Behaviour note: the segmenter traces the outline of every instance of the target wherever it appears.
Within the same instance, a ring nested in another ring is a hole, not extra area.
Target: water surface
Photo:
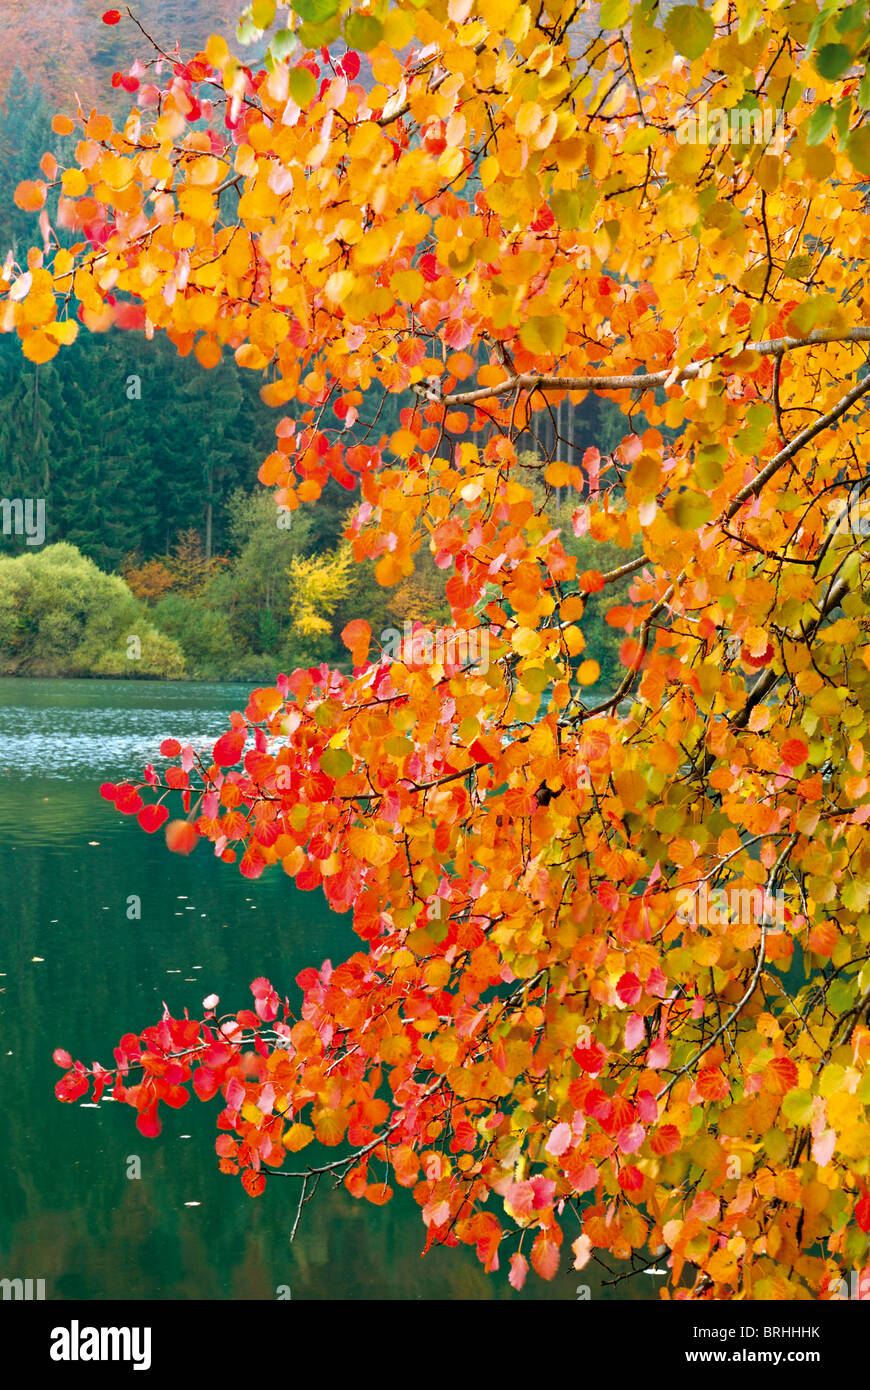
[[[215,991],[227,1008],[244,1005],[250,980],[263,973],[291,996],[298,971],[329,957],[335,964],[358,945],[347,919],[328,911],[321,893],[303,893],[280,871],[250,883],[200,845],[188,859],[168,854],[161,834],[148,836],[99,796],[99,783],[138,775],[166,736],[205,745],[225,729],[229,711],[246,708],[247,686],[127,681],[52,681],[3,679],[0,686],[0,1083],[5,1123],[0,1131],[0,1277],[45,1278],[47,1297],[59,1299],[273,1299],[281,1287],[295,1299],[574,1299],[581,1278],[597,1297],[654,1297],[660,1281],[649,1276],[604,1289],[600,1273],[565,1270],[549,1285],[531,1276],[521,1296],[508,1287],[505,1268],[490,1276],[467,1249],[435,1250],[420,1260],[426,1232],[411,1193],[400,1189],[390,1204],[377,1209],[323,1185],[305,1212],[293,1246],[288,1239],[298,1196],[295,1182],[276,1177],[259,1200],[246,1197],[237,1178],[219,1174],[214,1149],[218,1105],[192,1101],[179,1112],[162,1107],[163,1133],[156,1141],[139,1137],[132,1109],[114,1103],[59,1105],[51,1090],[60,1073],[50,1059],[54,1047],[108,1064],[120,1035],[159,1020],[164,1000],[174,1016],[199,1012],[203,996]],[[141,901],[141,920],[127,918],[132,897]]]

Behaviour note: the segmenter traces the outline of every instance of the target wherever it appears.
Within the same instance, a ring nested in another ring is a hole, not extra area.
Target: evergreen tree
[[[14,191],[21,181],[40,177],[40,160],[46,151],[54,152],[59,161],[68,156],[72,140],[56,136],[50,127],[54,108],[40,84],[29,80],[22,67],[16,63],[0,102],[0,167],[3,173],[0,203],[0,265],[10,248],[21,263],[28,248],[40,241],[36,216],[21,210],[14,204]],[[47,208],[56,232],[63,242],[65,235],[56,225],[57,192],[48,199]]]

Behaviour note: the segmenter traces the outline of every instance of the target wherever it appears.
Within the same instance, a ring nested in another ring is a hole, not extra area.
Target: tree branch
[[[429,388],[416,383],[413,388],[417,395],[428,401],[449,406],[466,405],[517,391],[596,391],[647,390],[658,386],[671,385],[698,377],[715,360],[729,361],[725,355],[720,360],[713,356],[679,369],[672,367],[657,372],[629,375],[571,377],[554,375],[514,374],[503,382],[441,397]],[[816,330],[805,338],[785,338],[746,343],[738,352],[755,352],[762,356],[774,355],[823,343],[843,342],[848,343],[870,342],[870,327],[857,327],[848,331],[824,329]]]

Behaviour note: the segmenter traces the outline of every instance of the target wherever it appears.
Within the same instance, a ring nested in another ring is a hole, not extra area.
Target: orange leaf
[[[41,182],[26,180],[18,184],[14,194],[14,201],[19,208],[25,211],[37,211],[44,206],[46,199],[46,192],[45,185]]]
[[[531,1254],[531,1262],[533,1267],[540,1276],[546,1280],[552,1280],[558,1272],[559,1264],[559,1246],[542,1230],[533,1244]]]
[[[344,645],[351,651],[355,667],[364,664],[368,653],[371,637],[371,628],[368,622],[362,619],[354,619],[344,626],[341,635]]]

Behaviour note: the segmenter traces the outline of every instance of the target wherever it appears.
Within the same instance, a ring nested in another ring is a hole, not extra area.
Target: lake
[[[436,1249],[420,1260],[426,1232],[412,1194],[400,1188],[389,1205],[378,1209],[324,1185],[306,1208],[295,1241],[288,1242],[299,1194],[295,1182],[276,1177],[258,1200],[246,1197],[238,1178],[219,1174],[214,1149],[218,1103],[190,1102],[178,1112],[162,1106],[163,1132],[155,1141],[139,1136],[132,1109],[115,1103],[60,1105],[52,1093],[60,1073],[50,1055],[60,1045],[82,1060],[109,1063],[120,1035],[159,1020],[164,1000],[174,1016],[199,1013],[204,996],[217,992],[225,1008],[245,1005],[250,980],[264,974],[292,998],[298,971],[329,958],[336,964],[359,945],[348,921],[328,910],[321,893],[303,893],[279,870],[250,883],[200,845],[188,859],[168,854],[162,835],[148,836],[99,796],[99,783],[138,776],[166,735],[205,745],[225,729],[228,712],[246,707],[248,686],[126,681],[53,681],[0,679],[0,840],[0,1081],[5,1119],[0,1147],[0,1277],[44,1279],[47,1299],[276,1299],[331,1299],[575,1299],[581,1279],[597,1298],[656,1298],[661,1279],[646,1275],[605,1288],[606,1273],[565,1269],[548,1285],[532,1274],[520,1295],[507,1284],[507,1259],[497,1274],[486,1274],[471,1251]],[[134,894],[141,900],[141,920],[127,920],[127,901]]]

